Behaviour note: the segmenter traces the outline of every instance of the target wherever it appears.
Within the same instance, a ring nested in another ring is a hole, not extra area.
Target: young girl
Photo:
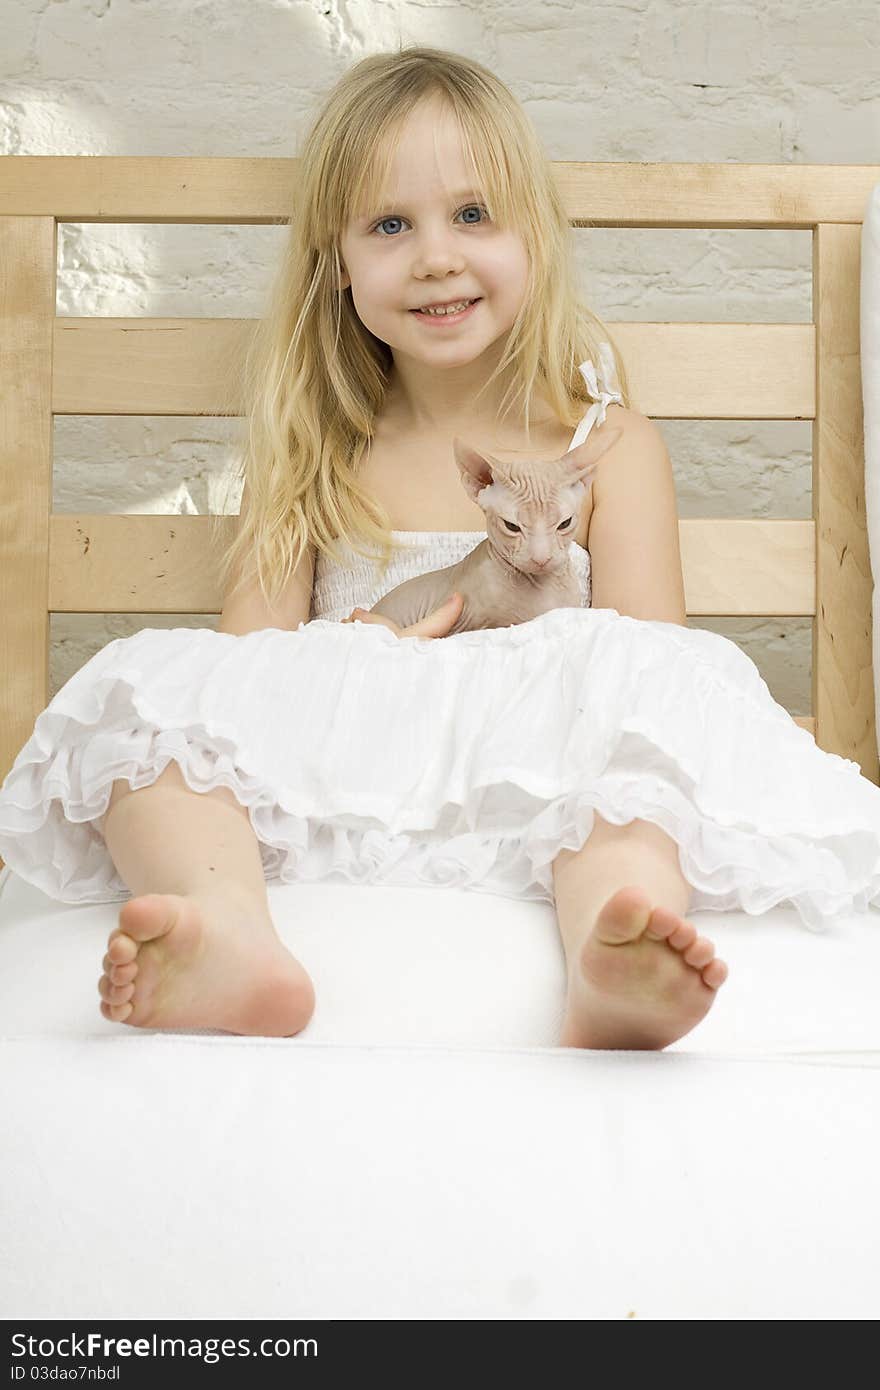
[[[0,791],[0,853],[22,877],[66,903],[124,899],[98,984],[105,1019],[151,1028],[210,1027],[241,1034],[296,1035],[315,1007],[311,978],[280,941],[269,912],[266,878],[454,886],[554,902],[569,969],[562,1046],[660,1049],[688,1032],[707,1012],[728,971],[684,914],[692,908],[758,913],[791,901],[809,927],[880,900],[880,793],[852,762],[824,753],[773,699],[754,665],[733,642],[686,625],[672,470],[657,426],[628,406],[625,374],[602,324],[577,301],[568,222],[547,161],[519,104],[486,68],[452,53],[416,48],[364,59],[335,86],[306,141],[282,272],[247,366],[249,435],[239,531],[224,564],[226,600],[219,629],[147,630],[107,645],[64,686],[41,715]],[[484,514],[462,489],[453,460],[454,435],[504,460],[552,461],[606,426],[622,433],[602,459],[573,550],[582,581],[583,608],[560,608],[522,625],[449,635],[461,598],[404,630],[365,610],[407,577],[457,562],[485,537]],[[466,301],[468,308],[444,318],[425,309]]]

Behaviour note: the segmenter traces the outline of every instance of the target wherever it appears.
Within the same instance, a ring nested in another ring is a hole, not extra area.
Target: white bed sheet
[[[701,1319],[878,1317],[880,1214],[874,1195],[880,1147],[880,913],[871,911],[825,937],[808,932],[791,909],[764,915],[691,913],[731,969],[707,1020],[665,1053],[585,1052],[557,1047],[565,971],[552,906],[466,891],[269,883],[270,903],[279,932],[316,981],[317,1010],[306,1029],[292,1040],[242,1039],[219,1033],[148,1032],[107,1023],[97,1010],[100,961],[120,905],[76,907],[55,902],[5,870],[0,882],[0,1250],[0,1317],[9,1318]]]

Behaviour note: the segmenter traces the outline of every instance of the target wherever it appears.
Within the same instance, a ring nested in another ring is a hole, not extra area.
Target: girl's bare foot
[[[729,970],[715,955],[713,942],[698,935],[695,926],[670,910],[653,905],[639,888],[626,887],[614,893],[602,908],[570,974],[567,1008],[559,1045],[601,1049],[661,1049],[689,1032],[706,1014]]]
[[[208,1027],[245,1035],[290,1036],[302,1030],[314,1011],[314,991],[310,975],[281,942],[264,907],[227,887],[213,895],[146,894],[132,899],[120,908],[119,927],[110,934],[98,989],[102,998],[101,1011],[106,1019],[149,1028]]]

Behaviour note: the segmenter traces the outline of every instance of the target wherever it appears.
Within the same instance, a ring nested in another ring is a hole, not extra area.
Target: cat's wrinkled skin
[[[580,584],[570,551],[599,459],[621,437],[622,429],[603,430],[555,461],[502,463],[455,438],[452,446],[463,486],[486,514],[487,537],[458,563],[408,579],[383,596],[368,612],[390,619],[401,628],[422,621],[456,591],[464,598],[461,613],[447,634],[521,624],[558,607],[582,607]]]

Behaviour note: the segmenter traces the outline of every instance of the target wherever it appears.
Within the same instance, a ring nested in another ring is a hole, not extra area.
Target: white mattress
[[[880,1149],[880,912],[873,910],[822,936],[808,931],[791,908],[764,915],[689,913],[731,968],[714,1008],[698,1028],[663,1053],[589,1052],[556,1047],[563,1002],[564,962],[551,905],[462,890],[269,883],[270,903],[280,934],[315,979],[317,1008],[305,1031],[291,1039],[245,1039],[217,1033],[148,1032],[106,1022],[98,1011],[100,962],[120,904],[76,907],[51,900],[7,870],[0,879],[0,1316],[6,1318],[703,1319],[876,1318],[879,1313],[880,1210],[874,1198]]]

